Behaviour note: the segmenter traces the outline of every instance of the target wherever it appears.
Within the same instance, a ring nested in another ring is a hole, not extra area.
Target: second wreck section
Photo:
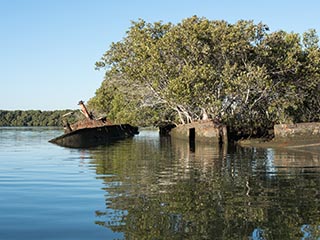
[[[203,142],[220,144],[229,142],[228,141],[227,132],[227,127],[224,125],[213,122],[215,121],[208,120],[204,120],[206,121],[199,121],[181,125],[180,125],[170,130],[170,135],[175,138],[183,139],[191,141]]]

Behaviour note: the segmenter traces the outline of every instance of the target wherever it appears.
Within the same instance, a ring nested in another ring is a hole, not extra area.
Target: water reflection
[[[320,154],[315,152],[309,151],[306,149],[294,149],[290,150],[286,149],[277,149],[275,150],[274,151],[274,164],[280,169],[281,167],[281,171],[293,171],[294,169],[303,170],[309,169],[311,171],[319,171]]]
[[[96,210],[97,219],[96,224],[109,228],[116,232],[122,232],[127,239],[316,239],[320,237],[319,201],[320,167],[319,153],[301,151],[247,148],[228,146],[222,147],[200,144],[190,151],[189,143],[168,138],[159,138],[154,132],[144,132],[141,136],[110,146],[97,148],[91,151],[93,164],[96,168],[97,178],[103,181],[105,193],[105,209]]]

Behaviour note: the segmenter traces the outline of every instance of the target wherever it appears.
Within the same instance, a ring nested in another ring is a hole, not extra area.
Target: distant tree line
[[[29,110],[23,111],[19,110],[11,111],[4,110],[0,110],[0,126],[62,126],[63,123],[62,116],[67,113],[73,110],[59,110],[51,111]],[[68,116],[68,121],[74,121],[76,116]]]
[[[105,70],[105,78],[95,95],[89,102],[89,107],[107,115],[109,119],[115,122],[127,122],[138,125],[156,125],[161,122],[186,123],[204,119],[215,119],[227,125],[234,133],[245,134],[263,133],[278,123],[320,121],[320,59],[319,38],[315,30],[311,29],[302,34],[282,31],[270,32],[268,26],[262,23],[255,24],[253,21],[241,20],[233,24],[223,21],[214,21],[194,16],[176,24],[158,22],[148,23],[142,20],[133,23],[122,40],[112,44],[96,64],[96,68]]]

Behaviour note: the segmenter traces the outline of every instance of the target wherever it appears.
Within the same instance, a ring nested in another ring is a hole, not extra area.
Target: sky
[[[256,23],[262,22],[268,25],[271,32],[279,30],[290,32],[302,33],[312,28],[320,32],[320,1],[316,0],[297,1],[293,0],[270,0],[266,1],[246,0],[128,0],[0,0],[0,110],[47,110],[76,109],[79,100],[87,101],[95,95],[96,89],[100,87],[103,80],[104,72],[95,70],[95,64],[109,48],[111,43],[121,41],[131,25],[131,21],[136,21],[140,18],[151,23],[159,21],[176,24],[194,15],[212,20],[224,20],[230,23],[234,23],[241,19],[252,20]]]

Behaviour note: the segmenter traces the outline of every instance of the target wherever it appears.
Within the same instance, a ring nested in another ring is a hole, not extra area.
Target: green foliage
[[[35,110],[19,111],[21,110],[12,111],[0,110],[0,126],[62,126],[62,116],[73,110],[66,110],[46,111]],[[71,116],[69,120],[70,121],[75,121],[75,116]]]
[[[265,24],[242,20],[232,24],[222,21],[212,21],[194,16],[176,24],[158,22],[151,24],[141,20],[133,23],[122,41],[112,44],[110,48],[96,64],[97,69],[102,69],[106,71],[105,79],[94,97],[90,100],[89,105],[108,115],[110,119],[119,122],[125,121],[141,125],[156,124],[162,121],[167,121],[185,123],[195,121],[207,116],[212,119],[218,119],[232,128],[232,131],[244,134],[253,134],[265,131],[276,123],[320,120],[320,101],[319,97],[320,83],[320,51],[315,30],[308,30],[301,39],[299,34],[280,31],[268,33],[269,29]]]

